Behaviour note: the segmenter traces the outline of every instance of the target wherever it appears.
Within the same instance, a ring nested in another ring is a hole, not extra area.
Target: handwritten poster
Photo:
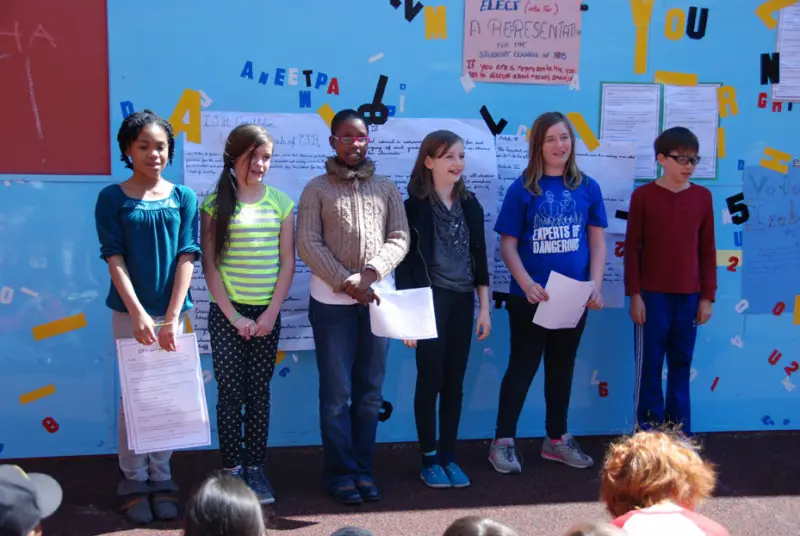
[[[614,214],[617,209],[627,210],[633,189],[636,163],[636,142],[614,142],[601,140],[601,145],[593,152],[589,152],[582,140],[577,140],[575,150],[579,168],[597,181],[602,190],[610,227],[606,231],[607,260],[604,281],[603,292],[606,308],[624,307],[624,289],[622,257],[615,257],[615,247],[618,242],[624,242],[625,224],[623,220],[615,221]],[[520,177],[528,163],[528,144],[524,136],[499,135],[496,142],[498,173],[498,187],[497,210],[499,211],[507,188]],[[499,254],[499,236],[496,237],[493,292],[508,292],[511,277]]]
[[[272,165],[264,181],[286,193],[297,203],[307,182],[324,171],[324,162],[333,154],[328,141],[330,130],[317,114],[251,114],[236,112],[202,112],[202,144],[184,142],[184,163],[185,183],[196,191],[201,200],[213,190],[222,168],[222,155],[228,134],[236,125],[247,122],[263,125],[274,138]],[[433,130],[448,129],[460,135],[465,141],[466,164],[465,181],[484,207],[487,238],[487,255],[490,267],[494,261],[494,235],[492,228],[496,215],[496,162],[493,137],[483,121],[446,119],[396,119],[372,130],[368,156],[375,161],[378,173],[394,180],[402,196],[407,197],[408,180],[424,136]],[[282,308],[282,331],[279,346],[281,350],[313,350],[314,342],[308,315],[310,269],[297,257],[295,276],[287,299]],[[207,326],[209,296],[201,265],[198,261],[191,286],[195,307],[192,313],[192,325],[197,335],[200,352],[206,354],[211,352]]]
[[[506,1],[466,0],[465,12],[464,57],[463,71],[474,81],[483,82],[537,84],[570,84],[579,67],[581,28],[580,2],[572,0],[516,0]]]
[[[800,279],[796,278],[800,270],[800,168],[791,167],[787,176],[759,166],[745,167],[743,174],[743,191],[750,218],[744,223],[742,276],[742,286],[743,296],[750,304],[747,312],[753,314],[770,314],[778,302],[783,302],[788,310],[792,310],[795,296],[800,294]]]
[[[332,153],[328,140],[331,131],[317,114],[251,114],[236,112],[202,112],[202,145],[184,141],[184,168],[185,184],[196,191],[201,203],[205,196],[214,189],[222,168],[222,157],[227,136],[234,127],[242,123],[254,123],[265,127],[274,139],[272,164],[263,182],[279,189],[291,197],[296,205],[307,181],[324,172],[324,162]],[[279,345],[280,350],[309,350],[314,348],[313,337],[307,315],[310,277],[310,271],[302,260],[296,257],[296,268],[293,283],[281,313],[281,337]],[[196,265],[191,287],[195,307],[192,312],[192,324],[202,354],[211,353],[207,322],[210,298],[200,261]]]
[[[597,181],[601,188],[608,220],[608,227],[605,233],[625,234],[627,221],[614,217],[618,210],[627,212],[634,187],[637,157],[637,144],[633,142],[619,142],[604,140],[600,140],[600,146],[593,151],[589,151],[582,139],[577,139],[575,149],[577,162],[580,170]]]

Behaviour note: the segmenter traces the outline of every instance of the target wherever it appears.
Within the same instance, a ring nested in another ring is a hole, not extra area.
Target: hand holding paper
[[[381,290],[381,305],[370,303],[370,317],[372,333],[377,336],[403,340],[412,340],[433,339],[438,337],[433,301],[432,288],[421,288],[397,291],[393,290]]]
[[[548,329],[556,329],[573,328],[577,326],[585,310],[588,301],[594,289],[593,281],[584,282],[573,279],[556,272],[551,271],[547,284],[545,288],[549,296],[549,300],[540,302],[533,319],[533,323]]]

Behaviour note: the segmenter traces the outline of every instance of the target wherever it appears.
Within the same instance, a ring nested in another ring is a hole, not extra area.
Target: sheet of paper
[[[488,266],[493,266],[495,237],[493,227],[497,212],[497,163],[494,138],[483,120],[478,120],[393,118],[384,125],[372,128],[369,155],[376,163],[377,173],[393,179],[404,199],[408,198],[408,181],[422,141],[427,134],[436,130],[450,130],[465,140],[465,165],[464,178],[467,188],[474,192],[484,211],[484,229],[487,246],[487,256]]]
[[[173,352],[162,351],[157,345],[143,346],[134,339],[122,339],[117,341],[117,349],[122,398],[129,438],[129,446],[137,455],[156,451],[194,448],[211,444],[210,424],[196,336],[192,333],[176,337],[177,350]]]
[[[547,0],[535,2],[499,2],[489,2],[469,1],[465,2],[463,60],[462,70],[475,82],[530,84],[570,84],[579,67],[582,17],[579,3]]]
[[[602,288],[602,295],[604,303],[603,309],[625,308],[624,266],[624,245],[625,235],[621,234],[605,233],[606,249],[606,266],[604,274],[604,280]]]
[[[608,224],[607,233],[625,233],[626,227],[626,221],[615,217],[617,210],[628,211],[631,195],[633,191],[636,171],[636,156],[637,146],[635,142],[622,142],[600,139],[600,146],[593,151],[589,151],[582,139],[577,139],[575,148],[576,158],[579,169],[597,181],[601,188],[607,215]]]
[[[540,302],[534,315],[533,323],[549,329],[555,329],[574,328],[579,322],[586,308],[586,304],[591,295],[593,285],[592,281],[584,282],[575,280],[557,272],[551,271],[545,288],[550,298],[546,301]]]
[[[777,101],[800,101],[800,4],[781,9],[777,34],[777,40],[776,51],[780,53],[780,83],[772,85],[772,100]]]
[[[698,137],[700,148],[699,155],[701,159],[695,170],[692,178],[715,178],[717,173],[717,138],[719,123],[719,113],[717,91],[719,84],[701,84],[696,86],[664,86],[664,109],[663,126],[664,130],[677,126],[682,126],[691,130]]]
[[[611,141],[632,141],[637,143],[636,166],[636,179],[656,179],[657,167],[653,146],[654,141],[660,133],[660,86],[656,84],[621,84],[607,83],[602,85],[601,120],[599,139]]]
[[[500,135],[496,137],[497,171],[497,188],[496,215],[500,211],[507,189],[515,180],[521,176],[528,164],[528,143],[525,136]],[[492,230],[491,235],[494,239],[494,251],[493,280],[492,291],[507,293],[509,289],[511,277],[509,272],[500,255],[499,249],[500,239],[499,235]]]
[[[379,306],[372,302],[369,307],[372,333],[376,336],[402,340],[404,339],[419,340],[438,338],[432,292],[430,287],[397,291],[379,291],[381,301]]]
[[[748,314],[770,314],[778,302],[786,303],[787,310],[791,310],[795,296],[800,294],[800,280],[797,276],[800,271],[800,231],[797,226],[800,221],[800,168],[790,167],[787,175],[759,166],[748,166],[743,170],[743,193],[749,212],[749,219],[743,224],[741,277],[743,297],[749,302]]]

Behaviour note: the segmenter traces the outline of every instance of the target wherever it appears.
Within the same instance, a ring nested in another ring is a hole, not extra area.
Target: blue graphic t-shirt
[[[544,176],[538,181],[543,193],[535,197],[524,187],[523,178],[519,178],[508,188],[494,228],[495,232],[519,239],[518,251],[524,266],[535,282],[545,287],[552,270],[574,279],[587,282],[590,278],[590,258],[587,232],[589,226],[607,228],[607,217],[601,190],[597,182],[585,175],[580,186],[573,191],[566,187],[562,177]],[[524,296],[525,293],[512,276],[509,293]]]

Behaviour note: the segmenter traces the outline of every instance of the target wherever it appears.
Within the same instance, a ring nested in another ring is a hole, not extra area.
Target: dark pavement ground
[[[416,444],[379,445],[376,455],[376,473],[383,497],[381,502],[353,507],[337,505],[320,489],[321,452],[319,448],[270,448],[268,475],[276,491],[277,503],[264,509],[270,517],[268,534],[307,535],[327,535],[347,524],[371,529],[377,535],[441,535],[446,527],[460,515],[485,514],[515,527],[521,535],[560,536],[573,524],[582,520],[609,519],[598,498],[600,463],[609,437],[581,438],[582,448],[596,459],[595,467],[581,471],[539,458],[540,439],[518,441],[526,462],[522,475],[498,475],[487,462],[488,441],[462,442],[459,462],[474,484],[469,488],[457,490],[436,490],[425,487],[417,475],[418,453]],[[727,526],[732,536],[800,536],[800,432],[772,432],[768,433],[703,434],[705,457],[717,465],[720,481],[715,496],[697,510]],[[180,523],[154,524],[141,529],[133,526],[116,510],[118,503],[114,492],[119,476],[115,456],[17,460],[26,471],[49,473],[60,481],[66,495],[59,511],[44,523],[44,536],[159,535],[181,535]],[[178,452],[173,458],[173,474],[185,498],[219,462],[216,451]]]

